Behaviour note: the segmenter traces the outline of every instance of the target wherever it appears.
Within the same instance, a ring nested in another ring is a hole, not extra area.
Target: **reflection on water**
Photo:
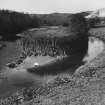
[[[13,70],[8,70],[10,71],[3,74],[6,78],[2,79],[0,79],[0,97],[4,97],[9,96],[15,91],[18,89],[31,86],[37,86],[35,87],[42,85],[52,79],[56,77],[57,76],[50,76],[52,75],[46,76],[41,76],[30,73],[25,70],[27,69],[16,70],[18,69],[11,69]]]
[[[103,41],[99,40],[98,38],[90,37],[89,40],[88,44],[89,48],[88,46],[88,51],[86,57],[85,56],[84,61],[88,62],[92,60],[94,58],[104,50],[104,46],[105,46]]]
[[[38,62],[38,64],[42,64],[43,65],[45,63],[49,63],[49,61],[53,61],[55,59],[51,57],[44,57],[46,58],[41,57],[37,57],[36,60],[33,56],[32,58],[27,57],[27,60],[26,58],[22,65],[19,65],[19,67],[15,69],[12,69],[12,70],[8,68],[7,72],[3,74],[8,78],[4,79],[0,79],[0,97],[7,96],[8,96],[18,89],[22,88],[23,87],[33,86],[42,85],[46,82],[50,81],[50,79],[52,79],[56,77],[56,75],[50,75],[52,74],[43,76],[41,75],[36,75],[35,73],[31,73],[26,70],[27,69],[34,66],[35,62]],[[88,46],[88,50],[87,54],[88,52],[87,56],[85,51],[84,51],[81,53],[79,53],[75,55],[74,56],[64,60],[64,61],[59,63],[54,66],[55,68],[55,70],[54,71],[53,66],[49,66],[47,70],[55,72],[55,71],[57,72],[62,72],[58,70],[62,70],[66,72],[68,72],[69,70],[70,73],[75,71],[77,67],[78,68],[83,62],[83,60],[88,62],[98,55],[98,54],[102,52],[104,48],[104,43],[101,41],[95,38],[91,38],[93,37],[89,38]],[[66,70],[65,71],[63,67],[65,67]],[[65,65],[67,66],[63,66],[63,64]],[[83,56],[86,55],[85,57]],[[45,69],[46,71],[46,68]]]

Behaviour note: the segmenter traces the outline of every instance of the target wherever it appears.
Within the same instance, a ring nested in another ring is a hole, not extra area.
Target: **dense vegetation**
[[[7,40],[7,39],[11,39],[11,40],[16,38],[16,34],[21,32],[27,29],[35,27],[39,27],[39,18],[38,20],[37,16],[33,15],[35,16],[33,17],[28,14],[15,12],[13,11],[4,10],[0,10],[0,34],[3,38]]]
[[[2,36],[4,40],[12,40],[17,39],[16,34],[19,33],[20,33],[28,29],[33,28],[39,27],[42,26],[60,26],[58,25],[68,26],[69,17],[73,14],[65,13],[60,13],[44,14],[29,14],[18,12],[6,10],[0,10],[0,36]],[[84,12],[82,13],[78,13],[79,15],[84,16],[88,14],[88,12]]]
[[[39,17],[41,21],[41,25],[46,26],[53,26],[64,25],[62,24],[67,23],[68,16],[71,14],[68,13],[54,13],[50,14],[41,14],[37,16]]]
[[[84,17],[85,16],[81,16],[83,15],[76,13],[78,14],[73,14],[70,16],[69,17],[68,24],[69,22],[69,28],[70,32],[71,32],[75,35],[76,34],[83,33],[81,34],[86,34],[88,32],[89,26],[88,28],[88,23]]]
[[[41,21],[41,25],[46,26],[58,26],[59,25],[68,26],[69,17],[73,14],[69,13],[53,13],[51,14],[43,14],[37,15],[40,19]],[[88,15],[90,13],[88,12],[81,12],[77,14],[82,16],[83,16],[83,17]]]
[[[58,36],[52,37],[50,36],[51,32],[48,36],[47,33],[43,33],[46,34],[46,36],[43,36],[43,34],[41,36],[37,37],[36,36],[35,38],[36,34],[40,33],[40,29],[38,32],[36,30],[32,30],[36,32],[36,33],[33,32],[32,36],[28,30],[27,33],[27,37],[25,37],[18,41],[18,46],[20,46],[22,50],[23,55],[27,56],[28,55],[36,55],[34,56],[41,55],[45,56],[47,55],[52,56],[56,56],[60,55],[64,56],[66,55],[70,55],[74,53],[76,53],[82,50],[82,51],[86,49],[87,49],[88,45],[88,27],[85,19],[82,15],[78,14],[72,14],[74,15],[70,15],[68,23],[69,23],[67,29],[69,34],[68,35],[68,36],[57,37]],[[49,29],[49,31],[50,31],[52,32],[53,31]],[[57,30],[59,31],[63,30],[61,29],[62,30]],[[57,31],[56,34],[58,34]],[[54,36],[55,32],[53,35]]]

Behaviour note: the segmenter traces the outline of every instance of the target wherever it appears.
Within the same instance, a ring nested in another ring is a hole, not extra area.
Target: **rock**
[[[16,64],[20,64],[24,61],[21,59],[20,59],[16,61]]]
[[[5,64],[10,68],[14,68],[17,67],[16,63],[12,62],[12,63]]]

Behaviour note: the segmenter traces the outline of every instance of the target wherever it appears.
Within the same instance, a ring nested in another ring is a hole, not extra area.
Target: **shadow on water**
[[[44,65],[41,65],[39,61],[38,63],[40,64],[37,66],[35,66],[31,68],[28,68],[27,71],[30,71],[28,72],[40,75],[47,75],[45,74],[57,75],[57,74],[66,72],[72,74],[73,74],[78,67],[84,64],[84,63],[83,59],[87,52],[88,48],[88,36],[84,36],[86,37],[81,37],[72,41],[71,41],[70,45],[71,51],[69,48],[68,52],[71,53],[67,55],[67,56],[60,59],[55,58],[55,60],[51,62]]]
[[[76,54],[69,57],[62,58],[62,60],[59,59],[55,61],[52,61],[52,62],[45,65],[40,66],[31,68],[29,68],[26,70],[32,73],[40,75],[44,75],[49,74],[47,75],[51,74],[49,75],[55,75],[60,73],[67,72],[71,74],[73,74],[75,71],[79,66],[84,64],[83,60],[82,60],[86,53],[87,48],[86,50],[85,48],[85,51],[82,51]]]

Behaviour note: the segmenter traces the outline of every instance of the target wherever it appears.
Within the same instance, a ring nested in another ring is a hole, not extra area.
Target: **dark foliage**
[[[28,14],[20,13],[12,11],[4,10],[0,10],[0,35],[3,36],[4,39],[11,39],[11,40],[16,38],[16,34],[21,32],[27,29],[35,27],[39,27],[39,20],[36,16],[32,17],[32,16]]]
[[[40,55],[45,56],[47,55],[52,56],[56,56],[60,55],[62,56],[74,54],[84,50],[88,48],[88,28],[85,18],[79,14],[75,14],[69,17],[69,19],[68,23],[69,23],[67,28],[65,29],[70,30],[67,32],[69,32],[68,36],[64,36],[58,37],[56,36],[52,37],[50,36],[51,32],[47,37],[47,33],[41,33],[43,34],[40,36],[34,37],[36,36],[34,32],[33,36],[32,34],[31,36],[29,32],[26,33],[28,34],[27,37],[24,38],[18,42],[18,45],[21,46],[22,51],[24,56],[34,55],[36,56]],[[56,30],[56,33],[54,33],[54,35],[56,34],[57,35],[58,34]],[[41,32],[40,31],[37,32],[37,34]],[[60,31],[63,29],[59,30]],[[45,36],[43,35],[45,34]]]
[[[98,26],[101,22],[103,20],[97,17],[93,18],[90,18],[88,21],[89,24],[91,28],[96,26],[98,23]]]
[[[83,15],[79,14],[74,14],[69,16],[69,22],[68,20],[69,24],[69,29],[71,33],[75,35],[79,34],[83,34],[81,35],[88,33],[88,32],[89,29],[88,24],[86,20]]]
[[[84,49],[88,49],[88,34],[89,36],[88,31],[90,27],[89,27],[87,22],[83,15],[82,16],[79,12],[79,14],[74,14],[69,16],[69,22],[68,20],[69,24],[68,29],[69,29],[69,33],[73,36],[74,36],[72,40],[71,41],[71,45],[70,45],[73,50],[73,53],[77,52],[78,54],[79,51],[83,51]]]

